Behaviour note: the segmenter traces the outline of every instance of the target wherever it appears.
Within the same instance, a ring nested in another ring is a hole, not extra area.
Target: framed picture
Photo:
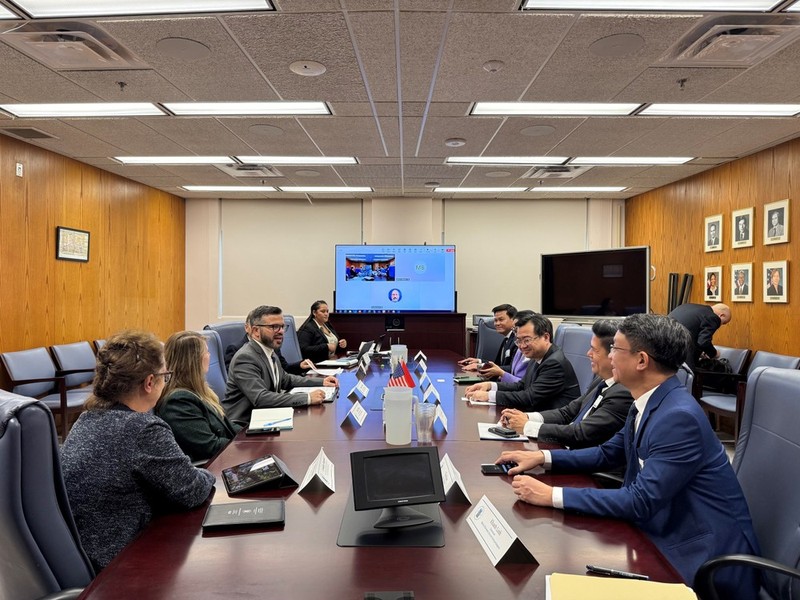
[[[764,303],[787,303],[788,279],[788,265],[787,261],[763,262],[764,284]]]
[[[733,248],[746,247],[753,246],[753,236],[752,238],[754,208],[748,208],[732,212],[732,232],[731,236]]]
[[[58,226],[56,233],[56,258],[62,260],[88,262],[89,258],[89,251],[90,233],[86,231]]]
[[[752,292],[751,288],[752,282],[752,263],[731,264],[731,279],[732,283],[731,292],[731,302],[752,302]]]
[[[764,244],[767,245],[789,242],[789,198],[764,205]]]
[[[705,219],[704,235],[705,237],[705,252],[721,251],[722,247],[722,214],[711,216]]]
[[[706,285],[705,300],[711,302],[719,302],[721,299],[722,277],[722,266],[705,267],[705,279]]]

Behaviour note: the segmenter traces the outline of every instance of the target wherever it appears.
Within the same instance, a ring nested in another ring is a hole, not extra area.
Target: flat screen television
[[[648,312],[650,305],[650,265],[649,246],[542,255],[541,276],[542,304],[541,308],[542,314],[556,316],[620,316]]]
[[[371,450],[350,453],[354,507],[356,511],[383,509],[373,527],[381,529],[405,527],[429,523],[433,520],[427,515],[410,507],[414,505],[439,503],[445,500],[443,484],[437,446]]]
[[[454,245],[335,245],[335,290],[334,311],[342,313],[456,312],[455,276],[455,260],[456,250]]]

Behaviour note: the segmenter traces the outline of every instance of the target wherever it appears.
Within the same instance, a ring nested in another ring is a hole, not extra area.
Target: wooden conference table
[[[414,548],[338,547],[336,541],[351,485],[349,455],[353,451],[384,447],[380,397],[390,369],[372,364],[366,382],[371,391],[362,404],[369,412],[362,428],[350,420],[341,425],[352,403],[344,396],[356,382],[353,372],[341,374],[342,395],[332,404],[295,410],[294,429],[275,436],[237,437],[208,466],[218,479],[212,501],[218,503],[279,496],[286,499],[286,525],[281,529],[202,533],[201,524],[207,505],[191,511],[157,517],[86,589],[81,599],[172,599],[222,598],[361,599],[367,591],[412,590],[417,598],[545,598],[545,576],[554,572],[583,574],[587,563],[650,575],[656,581],[677,582],[681,579],[641,531],[625,522],[580,515],[516,502],[507,477],[481,475],[479,463],[492,462],[503,449],[538,448],[534,442],[479,441],[476,422],[497,421],[496,408],[471,406],[460,400],[464,390],[452,382],[458,356],[445,350],[429,355],[429,371],[449,421],[446,434],[437,421],[433,437],[442,457],[446,452],[461,474],[473,504],[486,494],[540,564],[501,564],[493,568],[466,521],[471,505],[449,501],[440,504],[445,538],[444,548]],[[322,446],[335,466],[335,493],[316,491],[298,493],[296,488],[229,497],[219,477],[222,469],[269,453],[282,458],[299,482]],[[551,485],[596,486],[587,475],[542,475],[538,477]]]

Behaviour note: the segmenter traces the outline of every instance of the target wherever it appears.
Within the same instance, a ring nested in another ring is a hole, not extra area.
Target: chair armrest
[[[736,393],[736,403],[735,426],[735,438],[737,440],[743,416],[746,394],[747,380],[738,382]]]
[[[72,600],[77,599],[84,590],[84,588],[69,588],[61,591],[52,593],[42,597],[37,600]]]
[[[772,560],[752,555],[740,554],[735,554],[716,557],[707,561],[697,570],[692,587],[701,600],[720,600],[715,588],[713,580],[717,569],[730,566],[742,566],[775,572],[795,578],[800,579],[800,571],[786,566]]]
[[[64,376],[55,375],[57,376],[46,378],[39,378],[19,380],[10,379],[11,385],[15,387],[21,385],[33,383],[52,382],[57,385],[58,391],[60,398],[60,406],[62,410],[67,410],[66,380]]]

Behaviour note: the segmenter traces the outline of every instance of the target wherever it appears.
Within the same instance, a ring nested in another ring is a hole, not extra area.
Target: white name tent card
[[[432,385],[423,391],[423,401],[429,401],[429,398],[431,395],[434,396],[436,403],[439,404],[440,402],[440,397],[439,393],[433,385]]]
[[[298,490],[300,492],[313,481],[317,485],[321,484],[332,492],[335,492],[335,479],[334,475],[335,471],[334,465],[326,455],[322,447],[317,456],[311,464],[308,469]]]
[[[358,381],[357,383],[347,395],[348,398],[354,401],[362,400],[366,398],[369,392],[369,389],[363,381]]]
[[[446,414],[442,408],[441,404],[437,404],[434,421],[435,424],[436,420],[440,421],[445,432],[447,432],[448,428],[448,424]]]
[[[532,555],[488,498],[484,495],[467,517],[467,522],[493,566],[503,563],[539,563]]]
[[[446,453],[440,461],[440,465],[442,476],[445,494],[449,500],[463,502],[470,504],[472,503],[462,479],[460,473],[455,467],[448,455]]]
[[[423,361],[427,361],[427,357],[421,349],[414,357],[413,359],[416,361],[423,360]]]
[[[360,427],[363,423],[367,415],[367,411],[366,411],[357,399],[353,404],[350,409],[345,416],[341,424],[342,426],[351,415]]]

